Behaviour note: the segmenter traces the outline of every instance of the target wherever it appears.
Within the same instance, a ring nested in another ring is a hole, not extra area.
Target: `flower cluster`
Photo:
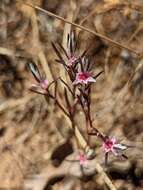
[[[64,113],[71,121],[73,128],[75,124],[75,116],[77,113],[77,105],[79,105],[84,114],[86,122],[86,126],[88,139],[87,140],[89,144],[89,135],[96,135],[102,142],[102,148],[105,154],[105,159],[107,163],[108,155],[109,153],[113,153],[115,156],[119,156],[127,158],[123,153],[129,146],[118,142],[115,138],[110,138],[104,135],[97,129],[93,125],[93,119],[91,115],[91,86],[95,83],[97,78],[100,76],[103,71],[98,72],[96,76],[92,70],[93,66],[93,62],[92,62],[87,54],[87,51],[84,51],[80,56],[77,50],[77,43],[74,30],[67,36],[67,46],[66,50],[60,43],[52,43],[53,48],[58,58],[56,61],[62,65],[66,71],[69,78],[71,85],[62,79],[61,75],[58,80],[64,84],[64,102],[65,100],[64,106],[60,103],[56,95],[57,93],[57,81],[52,81],[50,84],[45,77],[42,76],[37,67],[35,63],[29,63],[29,67],[33,75],[37,82],[37,84],[33,84],[30,89],[31,90],[49,97],[53,99],[55,103]],[[81,166],[87,165],[87,158],[85,154],[81,153],[79,155],[79,162]],[[51,84],[55,84],[54,93],[50,91],[49,86],[50,88]],[[73,97],[72,102],[69,98],[69,94]]]

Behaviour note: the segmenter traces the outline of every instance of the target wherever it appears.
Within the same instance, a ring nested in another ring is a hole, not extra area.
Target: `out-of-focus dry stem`
[[[115,103],[116,105],[119,101],[123,100],[124,96],[125,96],[127,91],[129,88],[131,84],[131,82],[137,72],[143,65],[143,60],[142,58],[139,64],[138,64],[134,72],[130,77],[126,83],[121,90],[116,98]]]
[[[28,95],[23,98],[17,99],[16,102],[14,98],[14,100],[5,101],[4,103],[0,104],[0,113],[6,110],[7,109],[12,109],[17,106],[24,105],[32,99],[34,99],[33,95]]]
[[[39,46],[38,57],[42,65],[44,71],[49,80],[50,81],[54,80],[53,79],[49,66],[47,63],[47,61],[44,53],[40,42],[39,39],[39,32],[37,20],[37,17],[35,13],[35,10],[32,10],[31,16],[31,20],[33,33],[33,41],[35,44],[35,41],[38,46]]]
[[[5,55],[14,57],[15,53],[13,50],[3,47],[0,47],[0,53],[1,55]]]
[[[94,9],[90,11],[88,15],[83,18],[80,22],[80,26],[81,25],[86,21],[94,14],[98,15],[101,14],[105,13],[114,9],[118,9],[119,7],[119,10],[121,6],[124,6],[125,8],[128,7],[134,10],[136,8],[143,8],[141,5],[133,3],[134,2],[128,3],[130,2],[119,2],[118,7],[116,3],[115,5],[114,3],[109,5],[109,4],[105,6],[101,5],[102,6],[98,5],[100,6],[97,5]]]
[[[137,35],[143,27],[143,22],[142,22],[140,23],[139,24],[139,25],[135,31],[131,36],[127,42],[128,45]]]
[[[111,48],[108,48],[107,52],[106,53],[104,64],[104,70],[106,79],[109,80],[108,75],[109,77],[109,60],[111,53]]]
[[[24,179],[24,175],[20,162],[19,163],[18,159],[16,159],[15,153],[11,150],[12,149],[8,147],[8,149],[7,149],[11,155],[17,165],[18,168],[20,172],[21,175],[22,173],[22,179]],[[8,144],[3,136],[3,140],[4,146],[8,146]]]
[[[117,189],[114,185],[110,179],[104,171],[100,164],[97,162],[95,163],[96,167],[97,170],[99,174],[100,173],[105,182],[108,186],[110,189],[111,190],[117,190]]]
[[[109,38],[108,37],[96,32],[92,30],[87,28],[75,23],[68,21],[70,20],[65,19],[62,17],[55,14],[51,12],[41,8],[37,6],[33,5],[29,3],[23,3],[26,5],[34,8],[42,12],[43,12],[48,15],[52,17],[56,18],[74,26],[92,34],[109,42],[121,48],[123,48],[139,56],[142,54],[140,53],[135,51],[135,50],[124,45]]]

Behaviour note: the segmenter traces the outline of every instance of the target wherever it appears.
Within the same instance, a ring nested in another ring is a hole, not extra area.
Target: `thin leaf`
[[[39,94],[46,95],[47,95],[48,92],[47,91],[42,89],[41,87],[37,85],[34,85],[30,87],[29,90]]]
[[[30,62],[32,63],[28,63],[28,66],[33,75],[35,79],[39,82],[41,81],[42,77],[37,66],[35,65],[37,64]]]
[[[56,79],[55,83],[54,96],[56,100],[57,98],[57,90],[58,84]]]
[[[90,71],[91,62],[86,56],[85,60],[85,64],[84,62],[86,69],[86,71]]]
[[[83,51],[83,52],[80,57],[82,58],[87,55],[85,54],[89,51],[87,50]]]
[[[74,49],[74,34],[72,30],[70,33],[70,49],[71,55],[73,55]]]
[[[73,97],[74,95],[74,93],[73,92],[66,82],[61,78],[60,77],[61,82],[67,87],[69,91],[72,95]]]
[[[56,46],[53,42],[51,42],[52,46],[55,51],[55,52],[61,61],[62,60],[64,62],[63,58],[60,53]]]
[[[66,88],[64,88],[64,93],[65,99],[67,106],[67,107],[70,113],[71,107],[71,105],[69,100],[68,95]]]
[[[79,62],[81,67],[81,71],[84,72],[83,60],[81,59],[79,59]]]
[[[72,49],[72,53],[74,53],[76,49],[77,44],[76,41],[76,37],[75,30],[72,30],[71,33],[71,37]]]
[[[53,80],[50,84],[49,82],[48,89],[53,85],[51,84],[54,84],[59,78],[55,80]]]
[[[108,153],[109,152],[105,153],[105,164],[107,167],[108,163]]]
[[[63,60],[61,60],[55,59],[56,62],[59,63],[64,66],[65,69],[67,70],[68,67]]]
[[[57,43],[62,50],[66,57],[69,59],[69,57],[64,47],[59,43]]]
[[[122,154],[122,157],[127,160],[129,158],[124,154]]]
[[[70,50],[70,34],[68,34],[67,37],[67,49]]]
[[[98,74],[93,77],[95,79],[101,75],[104,71],[100,71]]]

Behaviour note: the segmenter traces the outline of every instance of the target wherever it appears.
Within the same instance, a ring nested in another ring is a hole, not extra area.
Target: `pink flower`
[[[72,66],[77,62],[78,58],[77,58],[74,56],[70,56],[67,61],[67,66],[71,67]]]
[[[80,165],[83,166],[87,166],[88,162],[86,155],[83,153],[79,153],[79,159],[78,157]]]
[[[75,84],[80,84],[78,83],[82,84],[86,84],[94,82],[96,82],[96,81],[91,75],[89,72],[79,72],[76,74],[76,78],[74,82],[72,83]]]
[[[36,84],[31,85],[30,90],[31,90],[38,93],[45,95],[49,92],[47,91],[48,89],[49,83],[47,79],[43,79],[45,80],[42,80]]]
[[[45,80],[40,81],[40,83],[39,83],[41,87],[43,90],[47,90],[47,89],[49,85],[49,83],[47,79],[43,79]]]
[[[33,84],[30,88],[30,90],[31,90],[35,92],[46,95],[48,92],[49,83],[48,80],[43,78],[40,73],[37,66],[35,66],[37,65],[33,63],[29,63],[29,67],[33,75],[37,82],[37,84]]]
[[[115,138],[107,139],[109,138],[105,139],[105,141],[104,141],[102,146],[104,151],[106,152],[104,153],[113,152],[114,154],[115,150],[114,152],[114,146],[116,143],[116,139]]]
[[[66,69],[66,70],[69,69],[73,69],[72,65],[73,67],[79,60],[79,56],[76,56],[77,43],[76,40],[75,32],[73,31],[71,31],[67,36],[67,46],[65,49],[60,43],[54,44],[56,43],[52,43],[52,45],[58,57],[58,59],[56,59],[56,61],[62,64]]]
[[[114,138],[105,138],[105,139],[103,143],[102,147],[106,155],[111,152],[112,153],[116,156],[121,156],[126,157],[123,153],[123,151],[127,149],[129,146],[128,146],[124,144],[118,143],[116,139]]]

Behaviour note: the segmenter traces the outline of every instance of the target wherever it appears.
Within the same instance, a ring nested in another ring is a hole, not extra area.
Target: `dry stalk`
[[[32,31],[32,37],[33,45],[37,47],[38,47],[38,52],[37,56],[40,61],[41,64],[46,75],[47,76],[48,76],[49,81],[52,81],[53,79],[49,66],[47,62],[46,57],[45,55],[39,39],[39,32],[37,20],[37,16],[35,12],[35,9],[32,9],[35,7],[31,7],[29,11],[31,13],[27,14],[30,18],[31,19]],[[25,9],[24,7],[22,11],[25,11],[26,7]]]
[[[124,96],[126,95],[127,91],[128,90],[135,75],[138,71],[143,65],[143,59],[141,59],[134,72],[130,77],[119,93],[115,101],[115,105],[116,104],[120,101],[123,100]]]
[[[71,29],[71,25],[70,25],[66,23],[65,24],[63,34],[62,44],[65,49],[66,49],[67,45],[67,37],[65,37],[69,34],[67,33],[70,33]],[[76,8],[75,2],[74,4],[73,0],[70,0],[70,10],[68,10],[67,16],[67,20],[73,21],[74,17],[74,13]],[[61,73],[60,73],[64,80],[67,81],[66,79],[67,79],[65,70],[63,69],[61,69]]]
[[[13,51],[9,49],[4,47],[0,47],[0,53],[1,55],[5,55],[9,56],[14,57],[14,51]]]
[[[63,18],[63,17],[57,15],[49,11],[43,9],[37,6],[33,5],[29,3],[25,3],[25,5],[32,7],[40,11],[45,13],[46,14],[50,16],[58,19],[71,25],[81,29],[82,30],[83,30],[92,34],[95,36],[96,36],[104,40],[108,41],[108,42],[113,44],[117,46],[118,47],[123,48],[139,56],[142,54],[129,47],[118,42],[113,40],[110,38],[92,30],[87,28],[75,23]]]

